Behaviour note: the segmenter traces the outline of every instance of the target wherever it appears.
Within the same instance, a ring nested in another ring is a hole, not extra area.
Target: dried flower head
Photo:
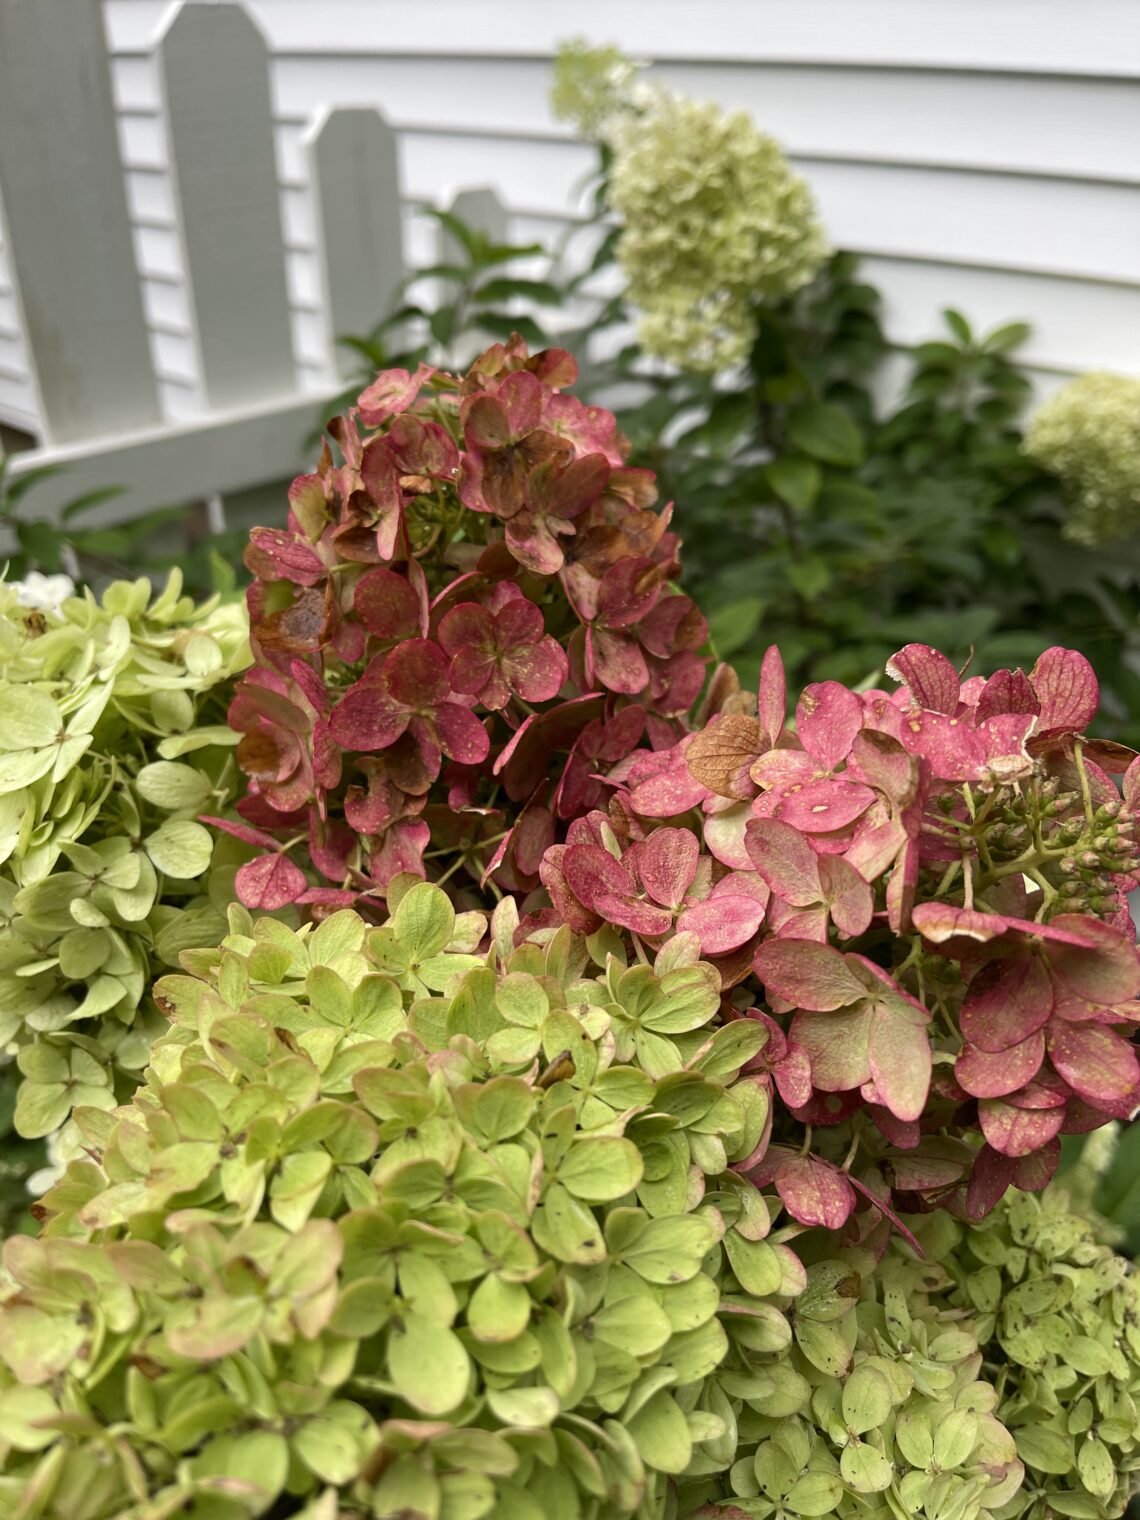
[[[286,529],[255,528],[246,559],[256,578],[248,594],[255,667],[239,685],[228,716],[241,736],[236,759],[250,781],[240,823],[222,825],[265,852],[238,876],[238,893],[245,904],[272,910],[297,900],[320,912],[355,901],[379,914],[388,880],[405,870],[435,878],[477,903],[477,884],[524,893],[537,885],[541,851],[603,795],[595,774],[644,740],[657,747],[674,743],[704,680],[705,619],[672,584],[679,567],[667,508],[658,514],[652,474],[627,467],[614,416],[567,393],[578,371],[570,355],[552,349],[531,357],[518,338],[485,352],[463,378],[425,369],[384,373],[332,427],[342,462],[326,447],[316,472],[293,483]],[[305,842],[317,885],[288,857]]]
[[[1071,380],[1037,410],[1030,421],[1023,448],[1043,468],[1060,478],[1072,512],[1064,528],[1069,537],[1087,545],[1097,545],[1125,538],[1140,529],[1140,379],[1101,373],[1088,373]]]

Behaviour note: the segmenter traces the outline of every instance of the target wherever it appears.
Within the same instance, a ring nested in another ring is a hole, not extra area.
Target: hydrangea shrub
[[[1025,452],[1046,470],[1059,477],[1065,489],[1072,512],[1064,528],[1069,537],[1090,547],[1124,540],[1140,526],[1140,380],[1106,373],[1090,373],[1079,376],[1058,390],[1031,418],[1024,442]]]
[[[405,877],[392,885],[393,918],[377,928],[349,909],[298,930],[234,907],[221,949],[190,950],[155,990],[171,1028],[154,1046],[147,1081],[127,1106],[77,1111],[86,1149],[42,1201],[40,1239],[10,1239],[3,1254],[10,1285],[0,1303],[0,1513],[87,1520],[182,1514],[215,1520],[290,1513],[315,1520],[673,1516],[1004,1516],[1112,1513],[1099,1447],[1132,1448],[1133,1278],[1066,1212],[1063,1201],[1003,1203],[984,1229],[962,1231],[944,1216],[915,1225],[930,1253],[925,1261],[871,1208],[847,1237],[778,1226],[782,1204],[731,1165],[757,1145],[770,1109],[767,1089],[746,1068],[771,1037],[765,1025],[722,1008],[718,975],[680,936],[649,966],[563,929],[525,933],[508,898],[487,920],[455,909],[441,888]],[[1053,1318],[1026,1329],[1029,1250],[1040,1255]],[[1084,1371],[1105,1370],[1091,1395]]]
[[[0,1436],[6,1451],[0,1513],[36,1494],[41,1515],[87,1520],[133,1513],[234,1517],[272,1513],[396,1516],[630,1515],[660,1510],[666,1483],[728,1432],[709,1387],[731,1348],[790,1342],[785,1306],[805,1282],[789,1246],[769,1240],[768,1204],[726,1164],[755,1147],[766,1119],[764,1092],[739,1072],[766,1034],[750,1020],[720,1026],[717,973],[678,947],[650,966],[598,965],[566,929],[516,947],[511,901],[498,909],[485,954],[486,919],[456,912],[441,888],[404,879],[391,922],[374,928],[348,909],[297,932],[235,908],[222,950],[185,953],[192,974],[163,977],[155,991],[172,1027],[154,1047],[147,1084],[120,1110],[80,1109],[87,1152],[42,1199],[43,1238],[9,1240],[4,1258],[14,1284],[0,1312]]]
[[[147,580],[114,583],[100,597],[67,594],[69,587],[0,586],[0,1040],[15,1057],[20,1080],[14,1122],[20,1135],[39,1138],[59,1129],[76,1103],[109,1107],[139,1079],[152,1034],[163,1024],[148,995],[152,976],[189,945],[216,943],[234,880],[211,834],[195,815],[220,808],[236,789],[232,733],[225,724],[227,684],[249,657],[241,606],[191,602],[176,571],[156,596]]]
[[[652,473],[627,467],[613,415],[568,395],[577,365],[559,349],[530,356],[518,339],[488,350],[462,378],[429,369],[386,371],[332,427],[342,462],[326,447],[317,471],[294,482],[286,529],[254,529],[246,560],[255,577],[248,598],[255,663],[235,694],[229,720],[241,735],[236,757],[249,782],[240,824],[224,825],[263,852],[237,878],[246,905],[273,909],[295,901],[323,909],[382,898],[391,876],[408,871],[442,881],[477,905],[480,882],[499,892],[535,887],[542,854],[571,821],[604,799],[597,771],[642,744],[672,746],[705,680],[705,619],[673,583],[679,568],[669,509],[657,512]],[[314,885],[289,852],[315,868]]]

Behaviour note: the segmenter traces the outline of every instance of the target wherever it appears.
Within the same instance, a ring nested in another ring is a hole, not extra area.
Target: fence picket
[[[395,133],[378,110],[370,107],[340,107],[320,114],[306,134],[306,147],[318,213],[324,317],[333,370],[345,379],[359,368],[359,360],[335,340],[346,334],[366,334],[392,309],[403,278],[404,265],[400,186]]]
[[[65,443],[158,423],[161,415],[149,348],[118,143],[100,0],[0,0],[0,191],[6,218],[4,237],[35,382],[43,431],[49,441]]]
[[[291,336],[284,249],[273,140],[268,51],[262,34],[241,4],[184,0],[160,35],[158,47],[169,151],[200,350],[204,387],[212,409],[219,410],[295,393],[297,384]]]

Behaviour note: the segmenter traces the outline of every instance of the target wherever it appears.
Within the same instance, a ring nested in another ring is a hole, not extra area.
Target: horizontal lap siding
[[[417,7],[395,0],[246,0],[271,44],[282,216],[298,375],[308,387],[325,381],[313,204],[303,146],[304,127],[323,106],[375,104],[398,129],[410,264],[432,257],[432,231],[415,209],[472,184],[494,184],[513,210],[512,233],[552,242],[573,226],[575,185],[594,159],[549,112],[550,52],[566,32],[617,42],[638,56],[653,50],[655,73],[673,89],[747,111],[780,141],[812,184],[832,242],[863,254],[869,276],[883,286],[890,334],[903,343],[932,334],[942,306],[957,305],[980,327],[1020,317],[1035,327],[1025,357],[1045,377],[1096,366],[1140,373],[1140,9],[1133,0],[954,0],[701,0],[580,0],[573,13],[529,0],[439,0]],[[153,45],[166,0],[104,0],[128,189],[154,355],[168,405],[182,415],[200,405],[193,329],[165,153]],[[0,342],[6,312],[0,288]]]

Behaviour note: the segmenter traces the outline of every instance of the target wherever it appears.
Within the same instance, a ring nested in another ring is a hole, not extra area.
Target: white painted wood
[[[111,485],[127,485],[127,493],[113,503],[108,516],[121,521],[159,504],[246,489],[309,467],[305,442],[321,409],[311,394],[231,410],[210,417],[16,455],[10,465],[15,479],[44,463],[62,466],[61,473],[38,486],[28,505],[34,514],[50,519],[66,501],[83,492]]]
[[[21,325],[35,382],[35,409],[45,432],[58,441],[79,438],[108,429],[157,421],[159,410],[130,235],[99,0],[0,0],[0,193],[3,197],[6,262],[19,292]]]
[[[976,74],[958,71],[818,67],[768,63],[676,61],[658,65],[651,73],[676,92],[746,110],[793,154],[1121,179],[1133,183],[1140,179],[1140,92],[1128,83],[1100,80]],[[276,57],[273,70],[275,109],[280,120],[297,123],[296,136],[316,100],[328,104],[367,101],[381,107],[394,126],[439,132],[571,137],[571,129],[551,117],[549,58],[394,57],[355,51],[338,54]]]
[[[323,281],[325,342],[332,367],[344,378],[358,370],[358,358],[336,342],[343,335],[368,333],[393,307],[404,276],[399,176],[395,133],[377,109],[339,107],[319,116],[306,143],[318,217],[317,240]]]
[[[229,3],[205,4],[190,0],[177,9],[158,41],[169,151],[196,322],[205,391],[215,409],[249,404],[250,400],[287,395],[296,389],[270,112],[267,58],[264,40],[242,6]]]
[[[468,0],[432,0],[432,4],[410,5],[404,0],[321,0],[250,0],[250,7],[277,51],[338,51],[490,56],[548,55],[568,33],[614,42],[637,55],[650,51],[658,58],[722,58],[801,61],[1130,77],[1140,76],[1140,15],[1133,0],[973,0],[699,0],[579,0],[571,13],[547,0],[496,0],[476,6]],[[162,0],[108,0],[108,26],[116,50],[145,50],[163,11]]]

